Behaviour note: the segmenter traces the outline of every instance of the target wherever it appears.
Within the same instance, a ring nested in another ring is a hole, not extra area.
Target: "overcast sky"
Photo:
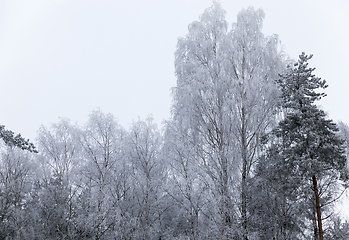
[[[204,10],[213,4],[210,0],[150,0],[78,1],[70,0],[30,1],[0,0],[0,123],[13,131],[33,140],[40,125],[48,126],[63,117],[71,119],[72,123],[84,124],[91,110],[99,108],[104,112],[111,112],[123,126],[128,127],[133,119],[144,118],[149,114],[153,114],[155,121],[159,124],[170,116],[171,97],[170,90],[176,83],[174,72],[174,53],[178,37],[186,36],[188,26],[192,21],[197,20]],[[330,118],[349,123],[349,114],[347,110],[349,102],[349,45],[348,25],[349,21],[349,1],[344,0],[314,1],[297,0],[293,1],[276,1],[269,0],[245,1],[222,0],[221,3],[227,14],[226,18],[230,25],[235,22],[238,11],[251,5],[256,8],[263,8],[265,13],[264,30],[265,35],[278,34],[285,52],[295,60],[302,51],[315,54],[309,65],[317,68],[316,75],[327,80],[329,87],[326,91],[329,96],[320,102]]]

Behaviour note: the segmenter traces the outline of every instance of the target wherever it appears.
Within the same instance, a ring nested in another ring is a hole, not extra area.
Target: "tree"
[[[240,195],[241,199],[240,206],[243,239],[247,240],[248,236],[247,220],[248,216],[247,208],[248,202],[249,182],[254,164],[258,158],[259,139],[268,129],[274,121],[275,117],[277,102],[278,92],[274,81],[283,70],[284,64],[282,56],[277,47],[278,39],[276,35],[265,37],[261,31],[264,12],[260,9],[256,11],[251,7],[240,12],[230,34],[230,63],[226,71],[230,71],[232,80],[235,80],[231,93],[232,104],[230,106],[230,113],[234,121],[233,133],[239,149],[239,167],[241,183]]]
[[[24,238],[27,232],[29,232],[30,220],[25,214],[24,209],[28,208],[26,199],[31,189],[32,179],[32,156],[27,152],[10,147],[6,147],[4,148],[0,148],[0,239],[17,239]]]
[[[205,173],[196,160],[195,148],[191,148],[192,144],[187,132],[182,129],[178,129],[179,126],[174,124],[168,123],[165,135],[164,153],[169,172],[168,179],[165,190],[172,200],[172,205],[178,209],[172,217],[172,233],[174,237],[185,236],[193,240],[198,239],[203,239],[208,238],[208,234],[212,228],[211,224],[205,224],[208,220],[210,200],[207,196],[209,192],[205,179]]]
[[[274,144],[267,147],[267,149],[259,159],[255,169],[253,178],[251,179],[254,183],[251,189],[249,211],[252,216],[249,220],[249,224],[251,229],[261,240],[276,239],[290,240],[303,239],[307,229],[306,227],[307,211],[309,204],[305,195],[302,184],[289,174],[289,169],[287,166],[287,162],[280,153],[278,145]]]
[[[31,181],[30,174],[31,167],[30,166],[32,157],[28,152],[38,153],[35,146],[27,140],[26,140],[19,134],[15,136],[13,132],[5,129],[4,125],[0,125],[0,137],[3,141],[0,145],[0,239],[6,239],[11,238],[15,239],[24,238],[28,232],[27,228],[29,224],[29,218],[27,218],[23,211],[26,207],[26,195],[29,193]],[[21,150],[29,151],[25,153]]]
[[[205,169],[209,182],[208,183],[214,192],[216,197],[214,201],[215,205],[212,210],[220,214],[212,216],[213,221],[217,228],[218,233],[224,238],[232,224],[232,210],[229,206],[231,197],[229,188],[231,177],[231,170],[232,159],[229,155],[230,141],[230,132],[225,130],[229,128],[230,118],[224,113],[227,108],[227,94],[226,90],[230,88],[230,83],[224,72],[224,65],[227,61],[224,57],[224,53],[227,49],[225,42],[227,31],[227,23],[225,20],[225,12],[217,2],[210,8],[205,10],[204,14],[200,17],[200,21],[194,22],[188,26],[189,32],[187,36],[178,40],[175,64],[177,80],[177,85],[174,91],[174,114],[173,119],[177,124],[182,125],[181,129],[188,132],[187,135],[196,155],[190,158],[197,162],[193,164],[200,166]]]
[[[247,221],[248,217],[247,208],[248,179],[258,154],[259,138],[266,130],[273,120],[278,92],[274,81],[283,67],[282,57],[277,48],[278,40],[276,36],[266,37],[261,33],[262,21],[265,15],[261,9],[256,11],[251,7],[238,13],[237,23],[233,24],[232,30],[228,33],[225,18],[225,12],[216,1],[212,7],[206,10],[199,20],[189,25],[189,32],[186,37],[178,39],[175,64],[177,84],[174,90],[173,121],[185,131],[192,148],[196,149],[196,154],[193,158],[206,174],[205,180],[212,191],[215,204],[214,211],[220,214],[211,216],[222,239],[231,237],[236,233],[233,226],[239,217],[242,238],[246,240],[248,236]]]
[[[313,56],[302,53],[293,67],[289,66],[287,73],[281,76],[278,82],[282,92],[282,106],[284,109],[285,117],[272,132],[269,143],[272,148],[276,148],[280,159],[274,167],[277,172],[278,168],[287,170],[287,177],[290,179],[292,188],[302,188],[305,196],[312,202],[310,214],[314,220],[314,235],[315,239],[323,240],[323,228],[321,212],[335,197],[327,190],[339,180],[346,180],[346,173],[345,168],[346,160],[343,142],[337,134],[338,130],[335,123],[331,120],[326,119],[326,114],[315,105],[315,101],[319,100],[326,95],[318,91],[319,88],[326,89],[326,81],[312,75],[315,68],[308,67],[308,61]],[[310,193],[307,189],[311,189]]]
[[[130,160],[132,163],[132,176],[134,179],[134,183],[133,187],[136,199],[133,203],[138,205],[138,219],[140,226],[138,230],[138,238],[145,239],[161,239],[163,236],[161,226],[162,228],[162,215],[166,208],[165,204],[163,204],[164,195],[163,193],[162,186],[165,181],[165,169],[160,157],[162,138],[158,130],[151,117],[150,117],[143,121],[139,120],[133,123],[130,129],[128,143]]]
[[[35,186],[35,193],[32,194],[33,200],[32,204],[37,206],[36,208],[40,216],[40,220],[42,228],[41,233],[47,232],[44,234],[53,238],[69,239],[76,238],[76,227],[74,223],[74,219],[78,195],[78,186],[80,182],[78,178],[79,155],[81,152],[77,140],[77,128],[71,125],[67,119],[61,119],[60,123],[54,124],[49,128],[43,126],[39,129],[38,138],[38,146],[40,150],[40,155],[38,159],[41,163],[42,176]]]
[[[19,134],[18,133],[15,137],[13,132],[9,130],[6,130],[4,125],[0,125],[0,138],[4,141],[6,145],[10,146],[14,146],[19,148],[23,150],[26,150],[30,152],[34,152],[37,153],[37,151],[35,148],[34,144],[29,142],[29,138],[28,140],[26,140]]]
[[[91,112],[89,120],[85,127],[79,134],[79,141],[82,148],[82,155],[85,161],[81,163],[81,173],[84,177],[85,181],[81,186],[81,190],[84,195],[84,207],[79,208],[82,212],[80,217],[81,223],[85,223],[88,227],[84,226],[89,235],[93,235],[93,239],[102,239],[111,234],[114,226],[118,224],[117,220],[118,206],[117,201],[111,193],[114,193],[114,184],[118,179],[119,173],[124,169],[120,168],[117,173],[115,170],[123,157],[123,146],[122,142],[124,135],[124,131],[117,123],[111,114],[105,114],[98,110]]]

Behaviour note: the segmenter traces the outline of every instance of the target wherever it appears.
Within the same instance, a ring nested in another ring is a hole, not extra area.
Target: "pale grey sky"
[[[57,122],[59,117],[69,118],[74,123],[84,124],[91,110],[99,108],[104,112],[111,112],[123,126],[128,127],[132,120],[152,114],[157,124],[169,118],[171,102],[170,88],[176,84],[174,73],[174,53],[178,37],[186,36],[188,26],[192,21],[197,20],[204,10],[212,5],[212,0],[144,0],[112,1],[36,0],[10,1],[0,0],[0,80],[1,86],[0,103],[0,124],[34,141],[39,126]],[[230,0],[221,0],[222,7],[228,12],[226,18],[230,25],[235,22],[237,13],[242,9],[251,5],[256,8],[263,8],[265,13],[264,30],[265,35],[278,34],[286,53],[295,60],[302,51],[314,54],[311,65],[317,68],[316,75],[327,80],[329,87],[326,91],[328,95],[321,103],[330,118],[349,123],[349,115],[347,108],[349,101],[349,45],[348,25],[349,21],[349,2],[345,0],[313,1],[297,0],[293,1],[251,0],[238,1]]]

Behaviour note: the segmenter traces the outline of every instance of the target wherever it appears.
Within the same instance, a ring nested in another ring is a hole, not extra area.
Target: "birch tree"
[[[211,224],[207,224],[209,212],[209,192],[205,178],[205,172],[201,169],[198,161],[196,161],[196,150],[190,140],[189,133],[180,128],[180,126],[174,124],[168,123],[165,135],[165,141],[164,152],[169,171],[168,178],[165,191],[170,197],[174,206],[178,206],[176,211],[172,217],[172,232],[173,236],[186,236],[193,240],[198,239],[203,239],[208,237],[209,233],[213,230]]]
[[[231,145],[230,136],[231,120],[229,115],[225,114],[228,107],[228,94],[227,89],[231,88],[231,82],[229,82],[224,70],[224,65],[227,61],[225,57],[225,53],[227,49],[225,42],[227,33],[227,23],[225,20],[225,12],[217,2],[210,8],[205,10],[204,14],[200,17],[200,21],[196,21],[188,26],[189,32],[187,36],[178,40],[175,63],[177,80],[177,85],[174,91],[174,120],[179,124],[183,124],[182,129],[188,132],[189,140],[196,151],[194,158],[198,165],[205,169],[207,176],[210,180],[209,184],[215,196],[215,212],[220,213],[212,216],[218,232],[223,239],[226,236],[232,223],[232,209],[229,207],[231,195],[230,187],[232,158],[229,154],[231,153]]]
[[[81,223],[86,223],[92,231],[95,240],[102,239],[106,236],[111,233],[111,229],[118,223],[113,218],[117,213],[117,205],[113,203],[115,200],[111,194],[113,184],[117,176],[114,176],[117,165],[120,160],[123,156],[122,145],[122,140],[124,135],[124,131],[116,122],[111,114],[105,114],[98,110],[93,111],[85,128],[80,135],[80,142],[85,160],[81,171],[85,178],[85,183],[82,187],[88,204],[85,209],[80,210],[85,211],[88,217],[84,219],[82,213]]]
[[[162,238],[162,215],[166,208],[163,202],[162,186],[165,179],[166,172],[160,157],[162,138],[158,130],[151,117],[150,117],[143,121],[139,120],[134,122],[130,130],[128,143],[130,158],[132,164],[134,183],[133,187],[136,201],[133,202],[138,205],[138,221],[140,226],[137,231],[137,238],[148,239]]]
[[[75,209],[78,196],[77,186],[80,182],[78,176],[79,159],[81,151],[77,139],[77,131],[76,127],[72,126],[67,119],[61,119],[59,123],[53,125],[49,128],[42,126],[39,131],[38,138],[38,144],[40,151],[40,155],[37,160],[42,168],[37,170],[37,174],[41,173],[41,178],[35,189],[38,193],[33,195],[36,201],[40,203],[37,207],[41,217],[43,227],[42,232],[46,232],[54,238],[60,238],[65,239],[75,236],[74,216],[76,215]],[[54,208],[51,206],[57,206]]]
[[[32,161],[31,156],[16,148],[1,146],[0,151],[0,239],[20,239],[26,237],[27,233],[30,237],[30,220],[24,213],[23,209],[27,208],[26,203],[26,196],[30,191],[32,182],[31,181],[31,169],[30,165]]]
[[[5,239],[17,239],[24,238],[28,236],[33,237],[30,233],[30,220],[24,213],[23,209],[26,209],[26,197],[29,193],[32,182],[32,177],[30,164],[32,164],[32,158],[33,156],[28,153],[38,153],[33,143],[25,139],[19,134],[15,135],[12,131],[5,129],[5,126],[0,125],[0,139],[3,139],[0,143],[0,238]],[[28,151],[24,153],[22,150]]]
[[[234,84],[230,94],[232,102],[230,106],[230,113],[234,122],[233,132],[235,140],[239,147],[239,169],[241,180],[240,206],[242,230],[242,239],[247,240],[248,236],[247,221],[248,217],[247,206],[248,180],[251,176],[253,166],[258,157],[259,138],[266,132],[275,118],[275,110],[277,102],[278,92],[274,82],[278,75],[283,69],[283,65],[282,56],[278,49],[278,39],[276,35],[265,37],[261,31],[264,16],[264,12],[260,9],[256,11],[251,7],[238,13],[237,23],[233,24],[233,28],[229,35],[230,42],[229,47],[230,53],[229,64],[227,69]]]
[[[248,180],[257,157],[259,137],[266,131],[274,116],[278,91],[274,82],[283,67],[282,57],[277,47],[278,41],[277,36],[265,37],[261,31],[264,14],[262,10],[255,10],[251,7],[238,13],[237,23],[234,23],[230,32],[227,31],[228,24],[225,20],[225,12],[218,3],[214,3],[212,7],[205,11],[200,20],[189,25],[189,32],[186,37],[178,39],[175,64],[177,80],[177,85],[174,91],[173,120],[186,126],[185,130],[190,133],[191,141],[198,150],[196,157],[210,180],[210,184],[216,198],[216,209],[219,214],[213,218],[222,239],[232,237],[233,222],[240,218],[241,235],[244,240],[248,237],[247,221],[248,217],[247,204]],[[237,180],[241,184],[234,184]]]

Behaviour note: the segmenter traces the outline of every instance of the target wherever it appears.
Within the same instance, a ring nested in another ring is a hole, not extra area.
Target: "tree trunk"
[[[319,240],[318,230],[317,223],[316,209],[314,206],[312,209],[312,218],[313,228],[314,240]],[[314,195],[312,200],[315,207],[315,204],[316,206]]]
[[[323,240],[324,239],[323,236],[322,222],[321,215],[321,208],[319,199],[319,195],[318,191],[317,184],[316,176],[314,174],[312,178],[313,184],[313,188],[315,199],[316,211],[318,227],[318,232],[319,240]]]
[[[247,198],[246,194],[247,188],[246,178],[246,174],[243,173],[242,178],[242,185],[241,198],[241,202],[242,206],[241,206],[242,224],[243,236],[243,240],[248,240],[247,234],[248,236],[247,225]],[[245,165],[244,163],[243,165]]]
[[[316,218],[317,220],[316,214],[316,210],[317,209],[313,208],[313,213],[312,218],[313,226],[314,240],[319,240],[318,231],[317,223]],[[315,202],[314,203],[315,205]]]
[[[242,150],[241,148],[242,162],[242,169],[241,190],[241,208],[242,226],[243,240],[248,240],[247,218],[247,183],[248,169],[247,148],[246,138],[245,114],[245,110],[243,106],[241,112],[241,115],[242,124],[241,129],[241,144]]]
[[[246,150],[244,146],[243,153],[243,161],[242,180],[241,185],[242,183],[241,190],[241,208],[242,226],[243,240],[248,240],[247,220],[247,167]]]
[[[230,233],[231,227],[231,220],[230,215],[229,200],[228,179],[228,166],[226,158],[223,156],[221,157],[222,167],[222,195],[222,200],[221,198],[222,204],[222,208],[221,212],[222,216],[222,228],[223,238],[226,239],[231,239]]]

